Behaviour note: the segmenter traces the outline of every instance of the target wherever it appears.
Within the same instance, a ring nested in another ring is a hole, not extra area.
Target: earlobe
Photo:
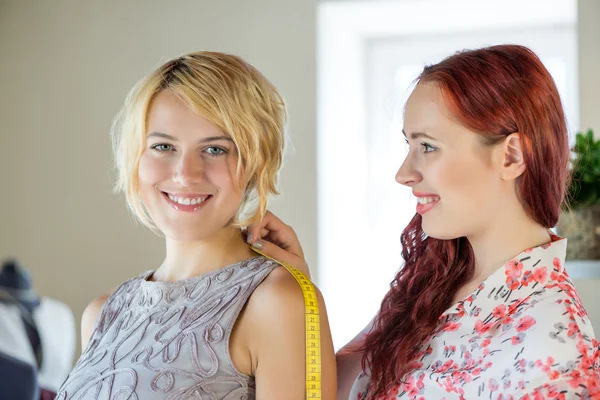
[[[509,135],[502,143],[503,149],[502,179],[507,180],[512,180],[517,178],[524,173],[526,166],[524,160],[522,141],[520,134],[517,132]]]

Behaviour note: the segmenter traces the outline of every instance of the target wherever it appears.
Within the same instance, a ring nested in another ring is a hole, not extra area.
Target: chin
[[[423,219],[422,226],[423,232],[429,237],[440,240],[450,240],[458,238],[462,236],[454,229],[448,229],[448,224],[427,222]]]

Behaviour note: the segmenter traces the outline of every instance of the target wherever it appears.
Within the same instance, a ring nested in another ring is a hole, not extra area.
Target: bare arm
[[[95,299],[90,303],[88,305],[84,311],[82,316],[81,327],[81,344],[82,353],[86,349],[95,326],[97,319],[104,304],[109,298],[111,293],[108,293]]]
[[[250,350],[256,383],[257,400],[304,400],[306,396],[305,326],[304,299],[299,285],[288,271],[282,268],[277,268],[269,276],[255,291],[248,302],[246,313],[250,313],[255,322],[250,343]],[[320,309],[321,332],[322,400],[335,400],[336,383],[335,356],[325,307],[321,294],[317,291]]]

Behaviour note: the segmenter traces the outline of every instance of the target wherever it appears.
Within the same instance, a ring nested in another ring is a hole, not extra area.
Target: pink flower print
[[[580,370],[574,370],[569,374],[571,378],[568,382],[571,387],[575,389],[584,383],[584,379],[583,378]]]
[[[563,267],[560,259],[556,257],[553,260],[553,264],[557,272],[562,273],[563,271]]]
[[[523,332],[529,329],[534,325],[536,324],[536,323],[535,319],[530,316],[523,316],[517,323],[517,324],[516,328],[517,332]]]
[[[587,353],[587,347],[584,341],[582,340],[580,340],[576,345],[577,349],[581,355],[586,355]]]
[[[541,245],[541,248],[544,249],[549,249],[547,248],[551,247],[552,243],[551,242]]]
[[[450,392],[454,391],[454,385],[452,381],[449,376],[444,380],[443,385],[446,391],[446,392]]]
[[[422,383],[420,388],[418,382],[417,383],[416,378],[412,374],[404,385],[403,383],[403,390],[407,392],[407,394],[411,397],[416,397],[420,392],[422,388]]]
[[[585,352],[587,349],[583,352],[580,350],[582,357],[580,361],[579,367],[584,370],[587,370],[595,368],[595,363],[593,358],[591,357]],[[584,344],[582,347],[585,346]]]
[[[521,332],[517,335],[513,336],[511,339],[512,345],[517,345],[522,344],[525,337],[525,334]]]
[[[521,285],[526,287],[530,283],[533,281],[533,275],[531,271],[529,270],[528,270],[524,272],[523,277],[521,281]]]
[[[526,389],[525,388],[525,381],[522,380],[517,383],[517,389],[522,390]]]
[[[564,394],[558,392],[554,387],[551,386],[547,388],[546,397],[546,399],[560,400],[564,400],[565,398]]]
[[[506,284],[509,290],[514,290],[518,289],[521,284],[521,281],[517,278],[513,276],[508,276],[506,279]]]
[[[423,381],[425,377],[425,373],[422,372],[419,377],[418,382],[417,380],[416,386],[420,389],[424,389],[424,385]]]
[[[527,395],[520,400],[546,400],[543,394],[540,390],[536,388],[533,392],[531,397],[528,395]]]
[[[494,392],[498,390],[499,388],[499,386],[495,379],[494,380],[493,378],[489,380],[488,385],[490,392]]]
[[[452,360],[448,360],[440,367],[439,372],[446,372],[451,369],[454,369],[455,367],[454,363]]]
[[[565,275],[559,272],[553,271],[552,273],[551,271],[550,277],[552,281],[556,281],[560,283],[561,283],[565,282],[567,278],[566,279]]]
[[[573,337],[576,334],[580,332],[580,330],[577,324],[573,322],[570,322],[568,327],[568,331],[567,333],[569,337]]]
[[[556,380],[557,379],[560,377],[560,373],[556,370],[549,370],[547,373],[548,377],[552,380]]]
[[[460,328],[462,324],[450,321],[448,321],[442,326],[441,331],[445,332],[456,331]]]
[[[518,260],[514,259],[510,261],[505,265],[505,274],[509,277],[520,277],[522,273],[523,268],[523,264]]]
[[[477,333],[482,334],[487,332],[490,328],[489,326],[483,323],[484,322],[480,320],[476,320],[478,321],[475,324],[475,329]]]
[[[496,318],[502,318],[506,316],[507,314],[507,308],[505,304],[500,304],[493,309],[493,316]]]
[[[600,395],[600,380],[597,375],[593,376],[589,376],[587,379],[586,384],[588,392],[592,397],[590,398],[595,399],[597,399]]]
[[[546,281],[548,276],[547,272],[547,268],[544,266],[535,269],[533,273],[533,278],[536,282],[541,283],[547,282]]]
[[[512,315],[516,313],[519,309],[520,308],[520,304],[524,302],[526,300],[518,298],[520,299],[513,300],[513,303],[510,304],[508,308],[508,315]]]
[[[413,386],[408,390],[406,391],[409,397],[416,397],[419,393],[419,389],[414,386]]]
[[[455,354],[456,350],[456,346],[452,345],[446,345],[444,349],[444,355],[445,357],[449,357]]]

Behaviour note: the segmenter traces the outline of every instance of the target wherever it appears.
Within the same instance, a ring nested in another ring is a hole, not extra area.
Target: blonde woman
[[[254,253],[243,239],[239,230],[265,216],[268,196],[277,194],[276,181],[282,158],[284,139],[285,107],[280,95],[261,73],[238,57],[219,53],[197,52],[169,61],[143,79],[133,88],[115,122],[112,133],[118,177],[116,189],[125,194],[128,205],[142,223],[165,236],[166,258],[158,267],[124,283],[111,293],[91,302],[82,317],[82,345],[85,350],[56,397],[61,400],[80,399],[305,399],[305,327],[303,295],[293,276],[274,262]],[[318,293],[322,309],[322,349],[323,399],[335,397],[335,360],[323,299]]]

